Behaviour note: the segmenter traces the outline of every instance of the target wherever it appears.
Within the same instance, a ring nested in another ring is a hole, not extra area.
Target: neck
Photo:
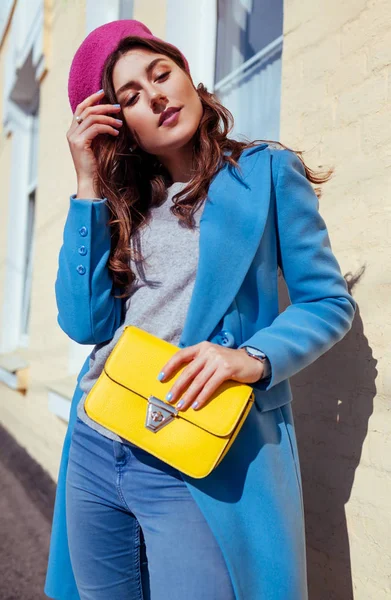
[[[175,149],[164,155],[157,155],[158,160],[163,164],[170,174],[173,183],[187,183],[190,181],[194,174],[192,170],[193,156],[193,144],[191,141],[184,146]]]

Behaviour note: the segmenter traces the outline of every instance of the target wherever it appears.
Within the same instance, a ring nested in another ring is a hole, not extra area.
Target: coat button
[[[82,265],[78,265],[76,269],[77,270],[79,274],[84,275],[86,271],[86,268]]]
[[[219,334],[217,339],[217,343],[224,346],[229,347],[233,347],[235,344],[235,340],[233,334],[228,330],[222,330]]]
[[[79,254],[84,256],[85,255],[86,255],[88,251],[86,247],[84,246],[80,246],[78,249]]]
[[[88,231],[87,227],[83,226],[79,229],[79,234],[83,237],[87,236],[88,232]]]

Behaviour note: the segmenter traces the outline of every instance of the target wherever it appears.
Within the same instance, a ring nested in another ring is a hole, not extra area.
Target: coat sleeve
[[[267,379],[257,381],[257,387],[266,391],[308,366],[344,337],[351,327],[356,309],[356,302],[349,293],[338,263],[332,251],[326,224],[319,212],[319,203],[315,192],[306,176],[303,164],[293,150],[273,150],[272,167],[276,215],[277,239],[279,243],[278,259],[288,290],[291,304],[275,318],[271,325],[258,331],[238,347],[249,345],[261,350],[268,356],[271,366],[271,376]]]
[[[59,253],[57,277],[55,284],[55,293],[58,311],[57,321],[62,330],[72,339],[81,344],[97,344],[111,339],[120,324],[122,315],[122,300],[114,297],[115,288],[107,264],[109,258],[111,242],[110,228],[107,224],[109,217],[109,210],[105,199],[98,201],[77,199],[74,194],[70,196],[70,205],[64,229],[62,246]]]

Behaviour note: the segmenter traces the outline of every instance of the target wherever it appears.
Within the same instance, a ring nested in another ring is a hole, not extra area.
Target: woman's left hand
[[[181,401],[175,407],[184,411],[191,405],[195,409],[201,408],[224,381],[233,380],[243,383],[254,383],[262,377],[264,366],[259,360],[249,356],[243,348],[239,349],[226,348],[214,343],[204,341],[195,345],[180,349],[163,367],[158,377],[160,381],[166,382],[178,369],[184,363],[190,363],[183,371],[174,384],[166,398],[170,403],[174,403],[182,396]],[[164,378],[160,374],[164,372]]]

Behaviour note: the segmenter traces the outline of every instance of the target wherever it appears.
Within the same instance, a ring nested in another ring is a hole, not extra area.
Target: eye
[[[159,80],[166,75],[169,75],[170,72],[165,72],[167,73],[164,73],[157,78],[157,80]]]
[[[133,96],[125,103],[125,107],[130,106],[132,103],[133,105],[133,100],[137,97],[135,96],[137,95]]]
[[[134,104],[134,100],[137,98],[137,94],[136,94],[130,98],[129,99],[126,103],[125,101],[125,106],[132,106],[130,105]],[[170,71],[165,71],[167,72],[163,73],[156,78],[156,81],[159,81],[165,77],[170,74]]]

